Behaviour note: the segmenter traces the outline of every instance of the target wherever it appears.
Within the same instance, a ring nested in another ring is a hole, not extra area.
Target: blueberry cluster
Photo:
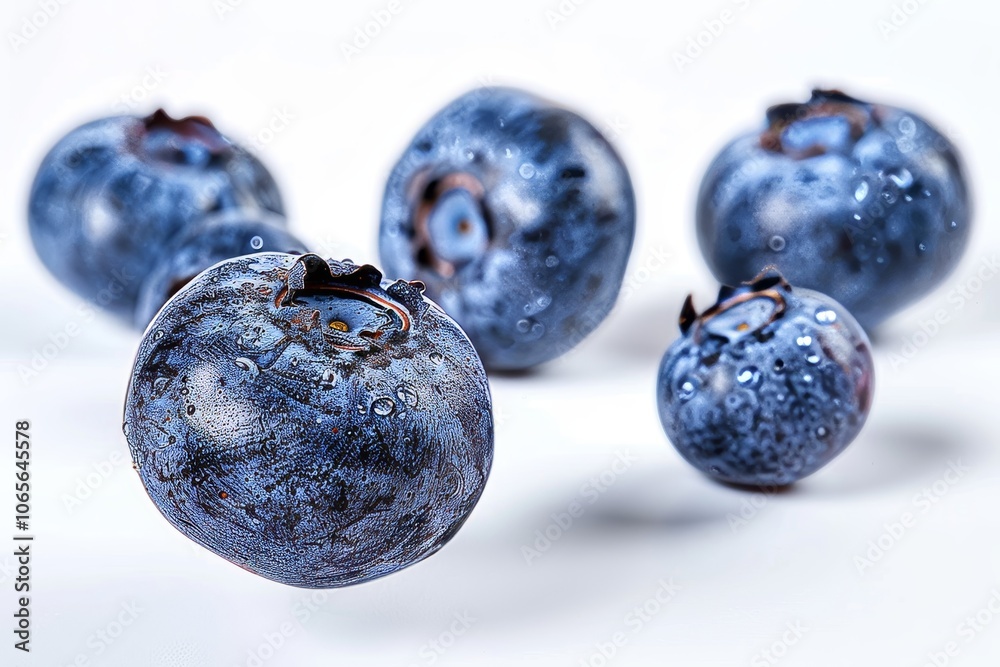
[[[432,554],[453,537],[481,497],[492,462],[494,432],[487,369],[516,372],[552,360],[577,345],[609,314],[619,292],[635,234],[636,202],[628,170],[608,141],[588,121],[571,111],[520,90],[493,88],[471,92],[448,104],[419,130],[388,178],[382,207],[378,249],[390,280],[370,265],[315,256],[289,231],[277,185],[262,164],[200,117],[122,116],[98,120],[72,131],[46,155],[30,192],[30,234],[43,263],[68,287],[92,302],[117,281],[116,297],[98,303],[137,328],[144,329],[125,401],[124,428],[135,466],[152,501],[179,531],[249,571],[302,588],[345,586],[395,572]],[[873,364],[866,330],[935,287],[956,266],[969,236],[970,204],[961,164],[951,143],[918,116],[905,110],[862,102],[835,91],[816,91],[808,102],[771,107],[764,129],[737,138],[711,163],[698,195],[697,228],[703,255],[723,286],[716,304],[699,314],[688,297],[680,316],[681,336],[662,357],[656,398],[664,431],[687,462],[717,480],[742,485],[787,485],[813,473],[846,448],[864,425],[873,399]]]

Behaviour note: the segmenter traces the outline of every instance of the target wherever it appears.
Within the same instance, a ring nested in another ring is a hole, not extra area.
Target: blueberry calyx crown
[[[736,287],[723,285],[720,289],[717,302],[699,315],[695,308],[692,295],[688,296],[683,305],[679,320],[679,326],[683,335],[691,334],[696,343],[706,338],[717,338],[729,343],[746,335],[763,336],[765,328],[782,317],[786,309],[785,294],[792,292],[792,287],[775,268],[765,268],[755,279]]]
[[[142,134],[140,145],[144,153],[156,160],[172,164],[201,166],[216,158],[231,153],[232,146],[208,118],[201,116],[189,116],[177,119],[171,117],[162,109],[158,109],[142,119]]]
[[[350,261],[326,260],[315,254],[309,253],[300,256],[288,271],[284,287],[276,297],[275,304],[277,308],[305,308],[305,329],[321,331],[326,343],[339,350],[355,352],[368,352],[382,348],[399,337],[408,335],[415,322],[419,322],[428,307],[422,296],[424,285],[417,281],[397,281],[386,288],[381,287],[382,273],[372,265],[357,265]]]
[[[445,278],[451,278],[464,265],[477,258],[484,252],[492,237],[491,227],[483,202],[485,188],[478,178],[466,172],[452,172],[426,182],[415,184],[418,199],[414,207],[413,227],[415,256],[419,263]]]
[[[811,99],[804,103],[788,103],[776,105],[769,108],[766,115],[768,126],[760,136],[760,146],[766,150],[785,154],[795,159],[803,159],[832,152],[847,152],[876,119],[872,105],[852,97],[838,90],[827,90],[813,89]]]

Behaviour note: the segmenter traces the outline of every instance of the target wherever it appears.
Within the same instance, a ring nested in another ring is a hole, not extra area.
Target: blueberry
[[[697,205],[697,226],[701,249],[718,281],[732,285],[752,278],[766,266],[775,265],[792,284],[827,293],[848,309],[868,329],[934,289],[956,267],[966,247],[970,228],[969,193],[957,151],[948,140],[919,116],[903,109],[862,102],[835,91],[815,91],[808,103],[777,105],[768,111],[766,128],[737,137],[715,158],[702,182]]]
[[[491,401],[485,372],[469,340],[446,314],[422,296],[420,283],[384,283],[375,267],[278,253],[264,253],[227,260],[203,272],[166,303],[147,330],[140,345],[125,403],[124,429],[137,470],[149,495],[166,518],[185,535],[246,569],[278,582],[303,587],[339,587],[393,573],[434,553],[454,536],[480,497],[490,468],[493,448]]]
[[[306,246],[286,229],[284,218],[263,211],[238,209],[211,215],[201,222],[190,226],[171,241],[163,251],[159,260],[143,281],[136,307],[134,325],[142,330],[168,299],[202,271],[221,261],[235,257],[263,252],[276,252],[298,254],[306,252]]]
[[[778,274],[771,271],[740,287],[722,287],[717,303],[699,316],[688,297],[680,318],[682,335],[667,351],[660,366],[657,395],[660,418],[668,438],[687,461],[706,474],[721,481],[745,485],[784,486],[815,472],[844,450],[861,430],[869,411],[873,389],[873,363],[866,334],[844,307],[821,293],[792,287]]]
[[[239,208],[284,213],[276,182],[258,160],[219,133],[207,119],[192,116],[175,121],[161,110],[147,117],[123,116],[104,118],[79,127],[61,139],[43,160],[32,187],[29,204],[29,226],[34,246],[41,260],[57,279],[80,296],[131,322],[142,281],[150,267],[160,258],[170,239],[210,213]]]
[[[380,234],[380,256],[388,274],[423,281],[429,294],[466,330],[488,368],[513,370],[527,368],[555,358],[577,344],[605,318],[617,298],[634,236],[636,204],[627,168],[601,133],[579,115],[519,90],[492,88],[467,93],[438,113],[418,133],[391,174],[384,196]]]

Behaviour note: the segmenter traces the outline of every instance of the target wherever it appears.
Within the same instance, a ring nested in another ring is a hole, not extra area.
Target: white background
[[[1000,249],[994,188],[999,179],[996,84],[1000,68],[995,2],[909,2],[899,29],[885,34],[895,6],[887,0],[670,3],[587,0],[553,26],[559,2],[402,0],[390,23],[350,60],[341,50],[389,0],[346,3],[188,0],[158,3],[99,0],[66,3],[47,19],[38,0],[5,0],[2,11],[0,157],[0,428],[11,440],[16,418],[32,420],[34,488],[33,637],[30,657],[12,650],[12,548],[0,547],[0,665],[235,666],[390,665],[923,665],[953,641],[953,656],[937,655],[938,665],[995,665],[1000,654],[1000,620],[987,606],[1000,610],[1000,427],[998,419],[1000,280],[975,278]],[[83,322],[75,299],[43,271],[28,242],[24,213],[30,181],[44,152],[69,128],[132,104],[138,114],[163,104],[172,115],[206,114],[233,139],[252,145],[280,181],[294,229],[323,254],[373,262],[380,197],[386,175],[414,131],[440,106],[471,87],[498,84],[523,86],[575,107],[609,132],[630,166],[639,199],[639,232],[628,274],[632,293],[581,348],[525,378],[493,378],[497,423],[495,466],[482,501],[458,536],[434,557],[381,581],[319,595],[265,581],[195,546],[160,517],[131,468],[120,427],[123,396],[138,335],[104,319]],[[694,196],[703,168],[730,135],[759,124],[767,104],[805,99],[811,86],[842,87],[857,96],[916,108],[938,124],[962,149],[976,194],[976,226],[966,260],[940,290],[887,324],[877,335],[877,396],[871,418],[860,438],[835,463],[780,496],[761,496],[712,484],[686,465],[664,438],[655,412],[654,389],[657,361],[676,334],[676,316],[688,291],[705,307],[716,289],[697,251],[693,230]],[[0,448],[0,546],[13,532],[13,447]],[[23,380],[17,371],[72,322],[80,331],[37,375]],[[726,8],[732,21],[683,69],[673,58]],[[575,499],[586,511],[565,530],[550,527]],[[529,563],[523,552],[547,529],[558,538]],[[932,336],[921,335],[921,323],[941,310],[948,319]],[[588,480],[603,473],[609,484],[592,504]],[[663,580],[680,588],[665,605],[655,601]],[[619,453],[635,459],[620,475],[609,471]],[[265,131],[279,113],[292,119],[272,136]],[[958,287],[979,291],[959,306]],[[959,478],[946,473],[955,461],[968,468]],[[920,348],[901,364],[906,340]],[[911,526],[888,533],[909,512]],[[978,631],[964,621],[982,610]],[[622,645],[603,658],[617,632]],[[32,35],[12,45],[10,34]]]

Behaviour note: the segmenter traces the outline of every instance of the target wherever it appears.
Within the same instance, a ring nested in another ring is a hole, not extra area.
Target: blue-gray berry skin
[[[134,324],[140,330],[144,329],[169,298],[202,271],[221,261],[240,256],[268,252],[299,254],[307,252],[305,245],[288,230],[282,217],[260,210],[237,209],[212,215],[200,222],[190,226],[171,241],[163,251],[161,257],[143,281],[136,306]]]
[[[340,587],[393,573],[434,553],[456,534],[481,495],[492,461],[493,429],[490,394],[486,374],[468,338],[443,311],[422,296],[420,283],[382,282],[378,269],[304,255],[265,253],[227,260],[204,272],[173,296],[150,324],[140,345],[125,403],[124,429],[136,468],[152,500],[168,520],[184,534],[244,568],[275,581],[302,587]]]
[[[908,110],[862,102],[835,91],[815,91],[809,102],[771,107],[765,129],[739,136],[715,158],[702,182],[697,205],[697,226],[701,249],[716,278],[725,285],[750,280],[766,266],[775,265],[793,285],[821,291],[841,303],[868,329],[931,291],[955,268],[965,250],[970,230],[970,198],[961,163],[954,146],[922,118]]]
[[[161,110],[147,117],[129,116],[108,117],[85,124],[63,137],[44,159],[33,182],[29,203],[29,227],[33,243],[42,262],[59,281],[82,297],[131,322],[142,281],[173,237],[212,212],[241,208],[283,213],[281,198],[273,178],[257,159],[219,133],[207,118],[191,117],[175,120]]]
[[[380,257],[388,275],[425,282],[428,294],[464,327],[489,369],[522,370],[550,360],[575,346],[605,318],[617,298],[633,240],[635,225],[635,200],[626,166],[600,132],[580,116],[520,90],[489,88],[467,93],[439,112],[417,134],[389,178],[383,201],[380,235]]]
[[[722,287],[717,304],[698,316],[689,296],[681,316],[682,336],[667,350],[660,367],[657,389],[659,417],[669,439],[686,460],[707,475],[724,482],[760,486],[785,486],[815,472],[844,450],[859,433],[869,413],[873,389],[873,363],[866,334],[845,308],[820,292],[790,287],[777,273],[767,273],[737,288]]]

